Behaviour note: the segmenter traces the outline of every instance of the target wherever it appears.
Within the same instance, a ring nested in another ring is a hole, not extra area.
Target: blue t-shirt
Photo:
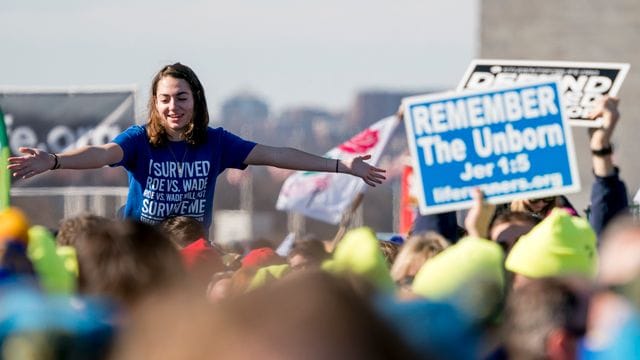
[[[172,216],[189,216],[203,223],[208,232],[211,222],[216,177],[227,168],[246,169],[244,161],[256,143],[245,140],[221,128],[208,128],[206,141],[199,145],[190,145],[184,141],[173,142],[157,147],[151,146],[144,126],[135,125],[129,128],[115,138],[113,142],[119,145],[124,153],[123,160],[110,166],[122,166],[128,171],[129,191],[123,215],[127,218],[136,219],[146,223],[156,224]]]

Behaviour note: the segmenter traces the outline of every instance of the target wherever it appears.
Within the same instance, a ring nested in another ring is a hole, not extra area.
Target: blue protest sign
[[[555,80],[512,87],[474,92],[446,93],[412,97],[403,99],[405,126],[417,182],[420,211],[423,215],[466,208],[472,205],[471,190],[478,186],[485,194],[488,201],[494,203],[506,202],[520,198],[535,198],[577,192],[580,187],[571,130],[565,115],[558,84]]]

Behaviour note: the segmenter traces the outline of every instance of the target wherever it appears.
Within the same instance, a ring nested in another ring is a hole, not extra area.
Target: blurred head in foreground
[[[224,359],[408,359],[415,358],[391,330],[376,315],[369,304],[356,294],[347,282],[322,272],[302,272],[228,301],[212,305],[207,303],[200,294],[189,294],[184,291],[150,299],[134,313],[129,331],[123,334],[114,358],[121,359],[151,358],[156,359],[190,359],[214,357]],[[166,339],[172,339],[172,346],[166,347]]]

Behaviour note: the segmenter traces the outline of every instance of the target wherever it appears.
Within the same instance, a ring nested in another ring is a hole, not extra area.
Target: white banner
[[[345,174],[310,172],[297,172],[285,180],[276,205],[277,210],[295,211],[318,220],[334,224],[339,224],[343,214],[358,193],[363,192],[367,185],[360,178]],[[370,154],[371,158],[368,162],[375,166],[378,162],[387,143],[393,131],[399,122],[395,116],[389,116],[379,121],[342,144],[325,153],[324,157],[344,159]]]

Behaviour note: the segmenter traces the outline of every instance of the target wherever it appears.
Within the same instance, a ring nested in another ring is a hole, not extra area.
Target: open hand
[[[378,184],[381,184],[386,178],[383,174],[386,170],[374,167],[364,161],[371,159],[371,155],[366,155],[364,156],[358,156],[351,159],[342,161],[342,165],[346,167],[346,172],[352,175],[362,178],[364,182],[370,186],[374,187]]]
[[[55,160],[52,154],[42,150],[33,148],[21,147],[18,150],[25,156],[8,157],[8,164],[7,168],[13,173],[13,177],[26,179],[51,169],[55,165]]]

